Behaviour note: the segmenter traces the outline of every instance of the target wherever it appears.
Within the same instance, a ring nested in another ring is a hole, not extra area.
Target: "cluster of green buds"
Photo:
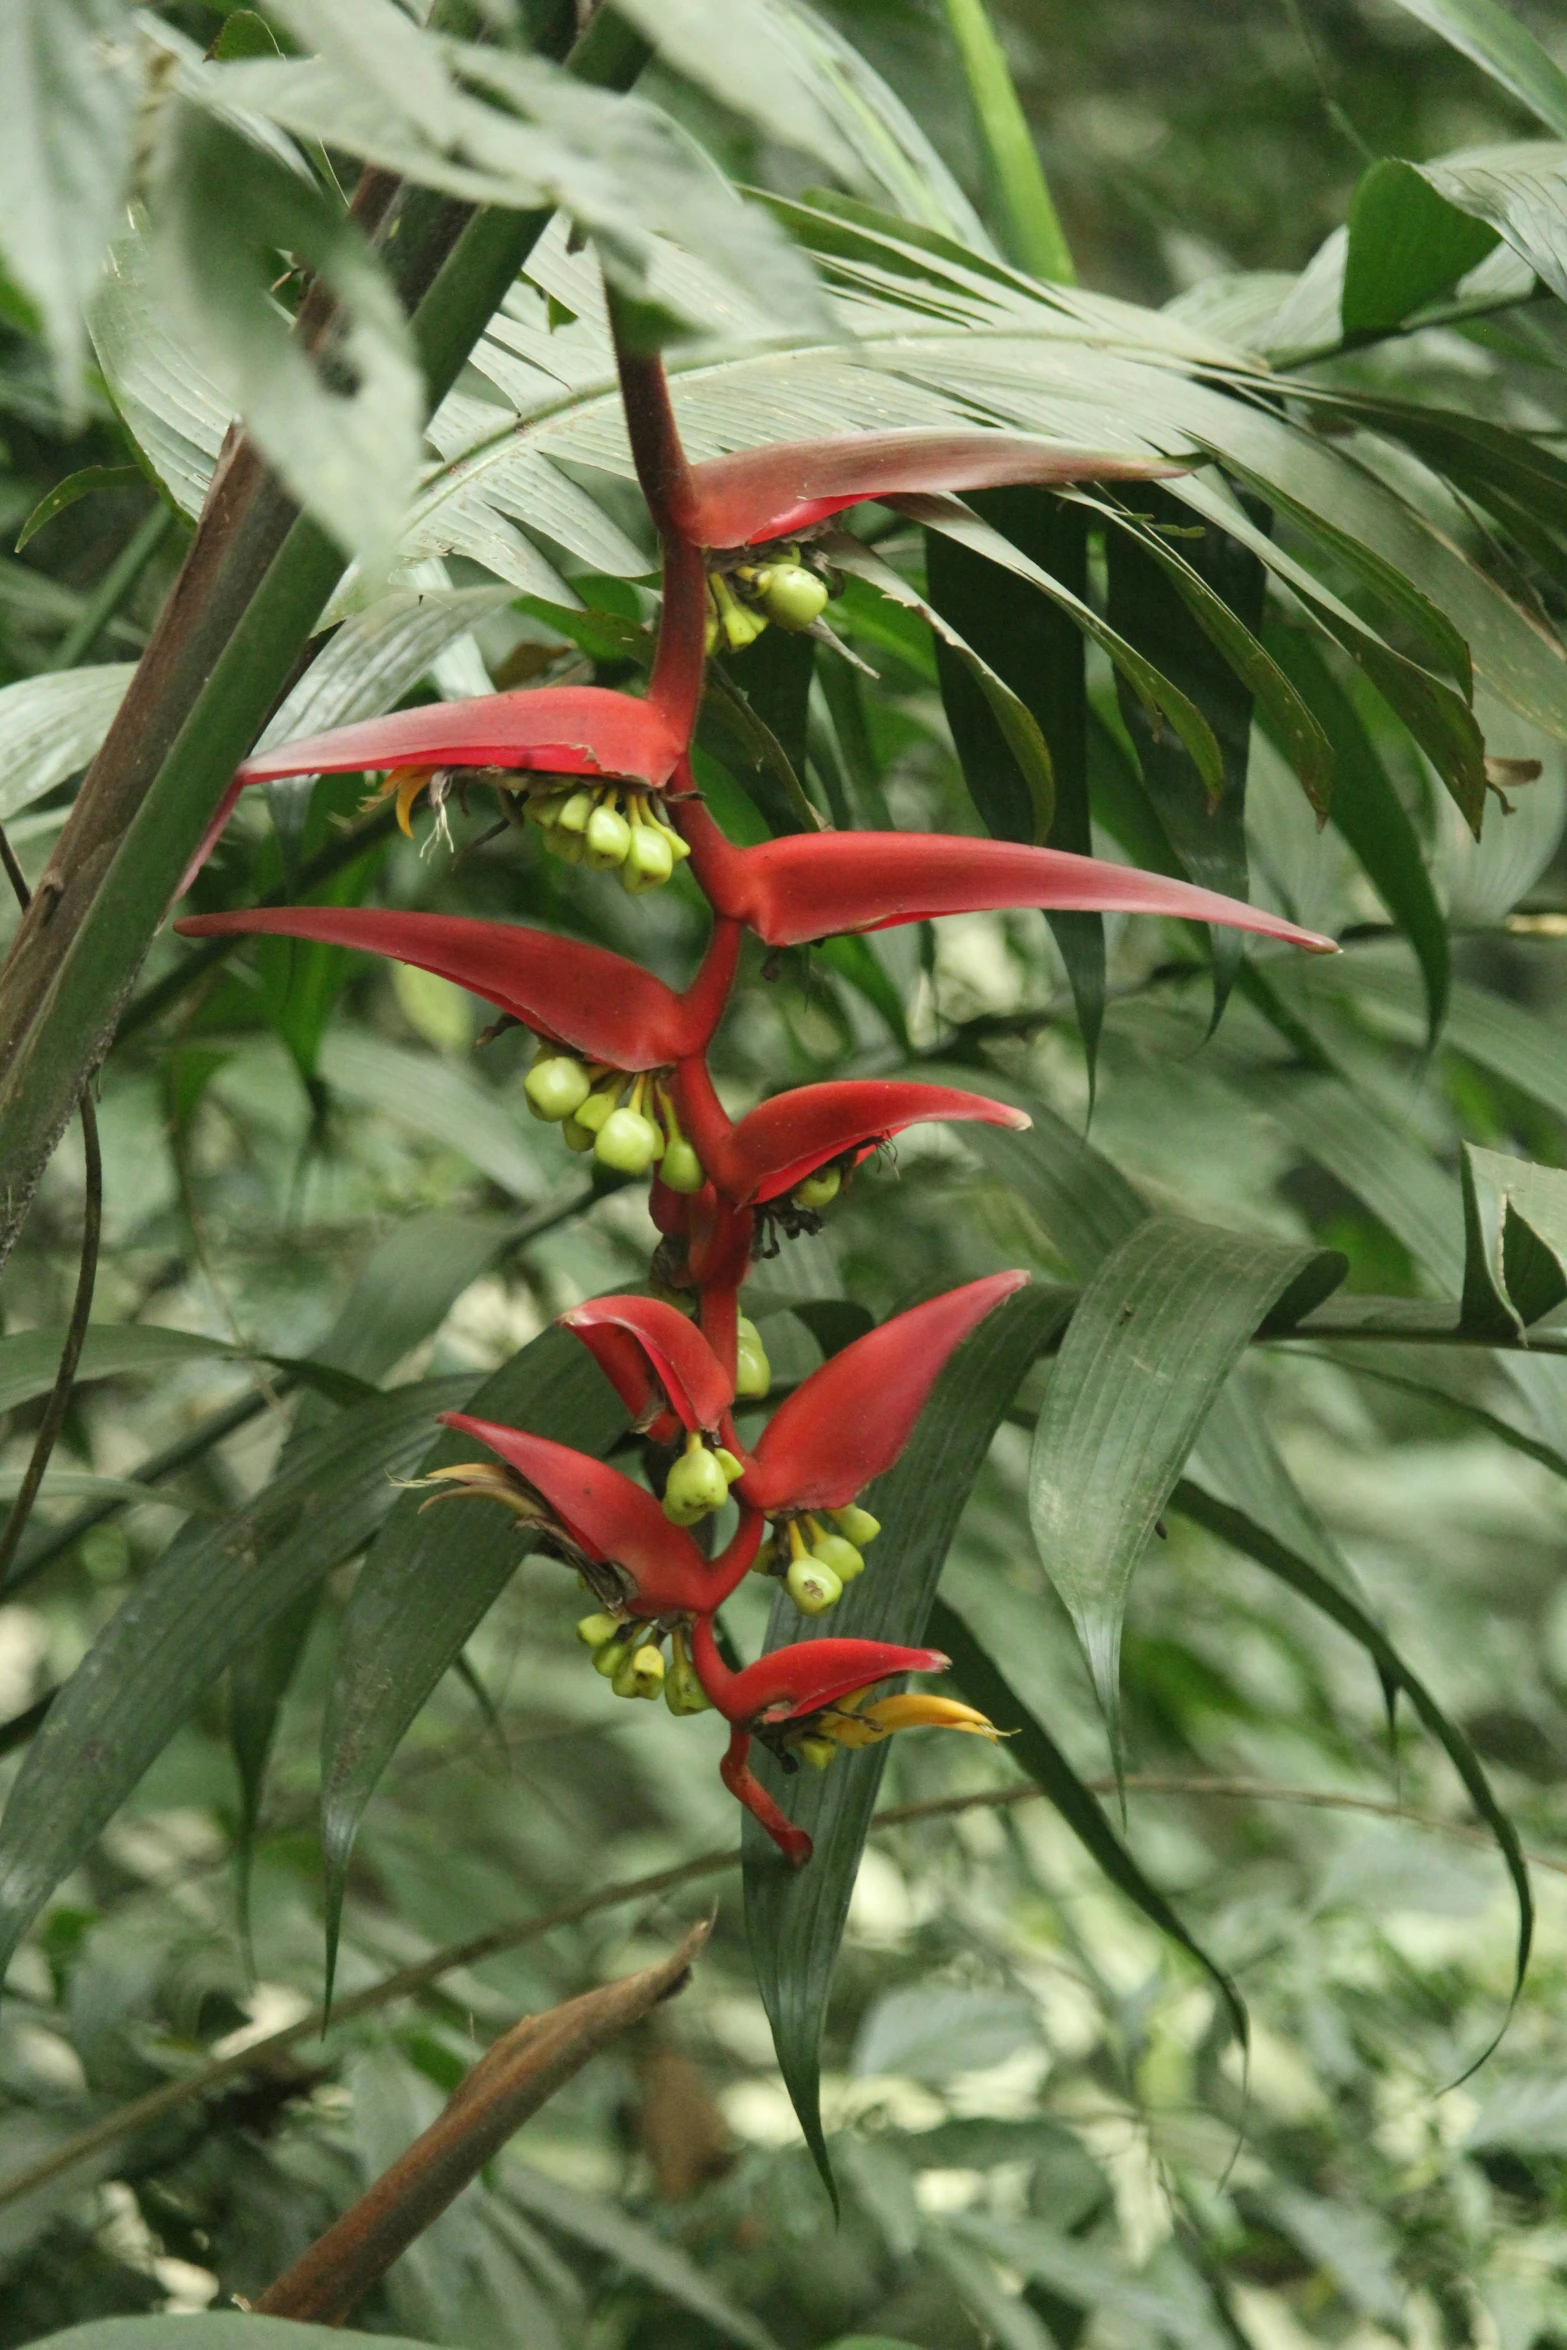
[[[780,1578],[800,1613],[813,1617],[828,1613],[840,1601],[845,1586],[865,1569],[863,1551],[880,1533],[880,1523],[870,1512],[852,1504],[839,1509],[790,1516],[775,1523],[772,1540],[759,1556],[752,1571]]]
[[[639,1177],[657,1164],[663,1181],[671,1190],[688,1195],[700,1191],[707,1180],[696,1153],[683,1134],[668,1090],[656,1075],[644,1072],[633,1076],[600,1063],[587,1062],[542,1042],[523,1085],[531,1112],[543,1122],[558,1124],[569,1149],[579,1153],[592,1152],[598,1162],[623,1174]]]
[[[770,623],[793,633],[807,633],[823,614],[831,593],[827,581],[801,561],[798,546],[785,546],[763,564],[741,564],[724,571],[714,570],[708,574],[706,648],[710,653],[721,645],[737,652],[755,641]]]
[[[607,1612],[596,1612],[577,1621],[576,1637],[590,1650],[595,1671],[608,1680],[617,1697],[654,1700],[661,1695],[672,1713],[683,1716],[709,1710],[710,1702],[697,1679],[683,1626],[624,1620]],[[667,1637],[670,1653],[667,1664],[662,1645]]]
[[[726,1446],[709,1446],[699,1431],[691,1431],[686,1437],[684,1450],[672,1465],[667,1478],[662,1503],[664,1515],[675,1525],[690,1526],[712,1514],[727,1498],[730,1485],[744,1474],[745,1465]]]
[[[546,846],[564,861],[602,871],[617,870],[623,888],[630,894],[643,894],[668,882],[677,863],[690,855],[686,844],[664,820],[656,796],[623,782],[594,784],[571,778],[551,780],[544,789],[530,792],[525,804],[525,818],[539,828]]]

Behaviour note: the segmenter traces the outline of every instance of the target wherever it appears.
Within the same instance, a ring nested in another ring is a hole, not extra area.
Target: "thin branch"
[[[622,1904],[656,1898],[740,1867],[740,1850],[724,1847],[650,1875],[601,1888],[549,1912],[509,1923],[438,1951],[334,2002],[334,2028],[426,1989],[448,1973],[471,1967]],[[327,2027],[319,2006],[295,2022],[134,2100],[0,2183],[0,2208],[16,2202],[130,2133],[198,2099],[225,2082],[265,2067],[282,2053]],[[1253,1780],[1154,1774],[1127,1776],[1127,1792],[1231,1801],[1275,1802],[1376,1816],[1420,1827],[1487,1849],[1493,1841],[1485,1830],[1432,1813],[1413,1811],[1387,1800]],[[884,1809],[870,1823],[877,1834],[939,1818],[1035,1800],[1046,1792],[1030,1781]],[[1530,1852],[1530,1864],[1567,1877],[1567,1861]],[[1095,1794],[1116,1793],[1113,1779],[1085,1781]]]
[[[4,1584],[38,1495],[44,1475],[68,1413],[92,1305],[101,1236],[103,1184],[100,1139],[88,1081],[82,1089],[78,1105],[83,1137],[85,1185],[81,1250],[73,1306],[53,1386],[36,1433],[27,1468],[0,1535],[0,1589]],[[1,827],[0,856],[24,917],[31,902],[31,892]]]

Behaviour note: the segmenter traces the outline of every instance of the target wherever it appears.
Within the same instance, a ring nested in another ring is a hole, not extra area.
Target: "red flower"
[[[654,1495],[609,1465],[573,1449],[507,1426],[458,1413],[441,1415],[443,1424],[479,1440],[517,1473],[520,1489],[486,1466],[478,1476],[471,1467],[436,1472],[437,1476],[512,1504],[524,1518],[563,1538],[599,1598],[631,1619],[695,1616],[715,1609],[749,1569],[759,1546],[762,1523],[759,1513],[743,1510],[738,1531],[718,1559],[708,1560],[684,1526],[672,1522]]]
[[[695,1057],[678,1068],[673,1085],[684,1126],[720,1198],[739,1208],[763,1205],[799,1191],[824,1169],[857,1162],[908,1126],[924,1121],[967,1120],[1024,1129],[1031,1123],[1024,1113],[988,1097],[916,1082],[887,1080],[837,1081],[802,1087],[773,1097],[732,1124],[718,1102],[704,1063]],[[798,1204],[809,1209],[826,1201],[808,1198]]]
[[[673,474],[667,494],[669,510],[683,535],[696,546],[729,549],[796,534],[858,503],[920,492],[954,492],[1011,484],[1062,485],[1076,480],[1162,478],[1189,469],[1156,459],[1076,449],[998,431],[905,428],[754,447],[684,468]]]
[[[634,1427],[661,1441],[672,1441],[679,1429],[731,1439],[726,1427],[735,1398],[735,1380],[697,1325],[671,1305],[656,1299],[609,1295],[560,1314],[558,1320],[588,1347],[628,1410]]]
[[[948,914],[1023,908],[1140,913],[1205,921],[1269,937],[1315,952],[1337,952],[1336,943],[1266,911],[1188,883],[1072,853],[997,840],[928,834],[833,832],[787,836],[742,849],[730,843],[701,803],[688,799],[679,805],[678,822],[692,853],[692,872],[717,912],[743,922],[769,946],[793,946],[843,932],[865,932]]]
[[[453,980],[552,1041],[615,1069],[635,1072],[665,1067],[704,1050],[717,1025],[732,980],[739,943],[739,925],[719,921],[692,988],[678,995],[652,974],[605,949],[522,926],[443,915],[322,906],[247,910],[182,919],[174,926],[186,937],[268,934],[310,939],[386,955]]]
[[[801,1867],[812,1856],[810,1836],[790,1822],[748,1767],[752,1736],[759,1736],[791,1771],[802,1761],[823,1768],[840,1746],[869,1745],[901,1728],[948,1727],[995,1738],[999,1734],[983,1715],[959,1702],[921,1694],[862,1703],[877,1681],[908,1672],[945,1672],[950,1661],[939,1652],[855,1639],[806,1640],[775,1651],[733,1674],[719,1656],[709,1620],[701,1617],[693,1626],[692,1655],[706,1697],[734,1728],[720,1772],[726,1786],[757,1819],[793,1867]]]
[[[349,725],[252,755],[236,772],[241,786],[301,774],[381,770],[491,767],[631,780],[662,789],[687,748],[687,736],[660,704],[588,685],[524,690],[422,706]]]

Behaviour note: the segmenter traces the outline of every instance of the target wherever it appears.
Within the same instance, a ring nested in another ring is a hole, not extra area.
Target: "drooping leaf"
[[[1262,1565],[1346,1631],[1372,1658],[1385,1683],[1406,1696],[1423,1726],[1446,1752],[1478,1815],[1493,1835],[1513,1886],[1519,1921],[1510,2015],[1523,1984],[1532,1944],[1534,1912],[1527,1865],[1515,1827],[1498,1801],[1469,1737],[1452,1721],[1350,1590],[1239,1510],[1183,1479],[1172,1490],[1171,1506]],[[1465,2077],[1484,2061],[1496,2043],[1495,2038],[1466,2069]]]
[[[1465,1253],[1462,1300],[1465,1330],[1510,1340],[1567,1298],[1567,1171],[1522,1160],[1466,1143],[1462,1152]]]
[[[1244,2046],[1249,2035],[1246,2008],[1235,1984],[1194,1939],[1167,1898],[1149,1880],[1044,1725],[1011,1688],[1003,1672],[955,1607],[937,1598],[930,1619],[930,1638],[951,1656],[954,1678],[967,1699],[1013,1737],[1008,1751],[1021,1770],[1037,1783],[1103,1873],[1155,1926],[1195,1958],[1219,1994],[1236,2036]]]
[[[1535,36],[1501,0],[1398,0],[1398,4],[1470,59],[1561,136],[1567,139],[1567,78]]]
[[[158,277],[184,332],[289,488],[342,548],[376,576],[390,563],[416,484],[424,392],[407,325],[390,284],[354,226],[279,162],[188,101],[176,100],[170,110],[156,205]],[[346,313],[340,354],[311,358],[271,298],[280,248],[287,248],[331,285]],[[271,72],[269,67],[238,67],[224,72]]]
[[[1473,150],[1438,159],[1419,171],[1432,196],[1468,218],[1472,229],[1500,234],[1558,297],[1567,298],[1567,146],[1558,143],[1528,142]]]
[[[102,279],[86,315],[94,352],[115,406],[144,460],[179,508],[188,518],[198,515],[232,414],[232,403],[199,361],[187,338],[176,333],[157,285],[144,209],[136,205],[131,227],[108,247]]]
[[[417,1713],[515,1571],[526,1550],[510,1512],[480,1501],[460,1501],[426,1512],[427,1494],[410,1491],[397,1497],[384,1529],[366,1557],[343,1621],[323,1737],[322,1803],[330,1961],[334,1954],[348,1865],[362,1813],[390,1757]],[[466,1410],[600,1456],[625,1429],[625,1412],[591,1357],[567,1332],[551,1327],[474,1390]],[[421,1473],[474,1456],[474,1439],[450,1432],[422,1452]]]
[[[832,1635],[911,1644],[923,1638],[940,1571],[968,1494],[1019,1380],[1070,1309],[1070,1293],[1035,1287],[1021,1291],[994,1312],[956,1354],[940,1378],[900,1462],[868,1491],[865,1503],[882,1522],[874,1571],[855,1581],[822,1629]],[[820,2049],[825,2013],[853,1886],[881,1778],[884,1746],[841,1756],[829,1772],[785,1775],[761,1752],[753,1765],[793,1821],[813,1837],[814,1857],[804,1869],[791,1872],[769,1840],[747,1820],[743,1840],[747,1933],[783,2076],[827,2191],[836,2196],[820,2113]],[[802,1624],[790,1601],[778,1601],[769,1633],[769,1649],[798,1637]]]
[[[94,1379],[167,1371],[205,1359],[252,1360],[252,1353],[220,1338],[149,1324],[89,1324],[75,1378],[78,1386]],[[49,1391],[55,1378],[65,1334],[63,1326],[48,1326],[0,1338],[0,1411],[8,1411]],[[289,1372],[298,1383],[338,1403],[353,1403],[364,1398],[364,1382],[348,1369],[313,1359],[264,1354],[262,1358]]]
[[[0,1952],[7,1958],[60,1881],[79,1860],[211,1683],[295,1598],[364,1546],[396,1498],[391,1479],[408,1471],[427,1447],[433,1416],[466,1403],[475,1385],[471,1375],[414,1384],[351,1407],[299,1449],[289,1468],[232,1518],[181,1533],[104,1628],[56,1700],[27,1755],[0,1822]]]
[[[86,346],[82,310],[97,281],[130,166],[138,81],[127,11],[118,0],[15,0],[0,13],[0,88],[6,92],[6,137],[0,144],[0,249],[13,282],[32,301],[48,337],[67,402],[79,411]]]
[[[1434,1043],[1446,1012],[1450,979],[1450,959],[1446,924],[1431,883],[1415,828],[1353,703],[1328,668],[1317,646],[1298,629],[1276,625],[1263,633],[1269,651],[1309,703],[1331,745],[1335,768],[1335,789],[1330,814],[1410,944],[1420,964],[1426,991],[1428,1034]]]
[[[342,1024],[326,1035],[318,1066],[329,1087],[347,1100],[384,1111],[465,1158],[513,1196],[529,1203],[540,1197],[544,1183],[518,1111],[512,1110],[453,1057],[390,1042],[363,1028]]]
[[[1472,220],[1440,196],[1416,166],[1395,158],[1384,158],[1371,165],[1358,182],[1351,204],[1341,315],[1345,336],[1375,335],[1392,328],[1449,289],[1482,260],[1495,243],[1495,232]]]
[[[1009,577],[983,556],[940,532],[926,535],[927,574],[932,599],[1023,702],[1047,745],[1053,793],[1050,804],[1042,803],[1030,780],[995,715],[950,651],[936,647],[944,704],[971,796],[992,835],[1092,855],[1087,759],[1087,705],[1084,636],[1065,611],[1040,596],[1019,596]],[[970,501],[981,518],[1080,599],[1087,598],[1087,514],[1080,506],[1026,490],[980,492]],[[1105,963],[1103,917],[1069,911],[1048,916],[1067,968],[1092,1080],[1104,1010]]]
[[[105,491],[114,491],[143,486],[145,477],[136,465],[113,466],[98,464],[81,469],[56,484],[28,515],[15,542],[15,552],[21,553],[37,533],[59,514],[83,498]]]
[[[1145,1221],[1106,1259],[1082,1295],[1052,1372],[1035,1435],[1029,1474],[1030,1517],[1041,1558],[1076,1623],[1111,1730],[1118,1722],[1119,1640],[1129,1584],[1211,1402],[1255,1331],[1275,1309],[1319,1302],[1344,1276],[1346,1262],[1337,1254],[1254,1239],[1172,1216]]]

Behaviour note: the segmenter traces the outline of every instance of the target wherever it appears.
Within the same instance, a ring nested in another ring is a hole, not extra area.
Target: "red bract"
[[[957,836],[854,832],[794,835],[739,849],[729,842],[700,802],[680,802],[677,822],[692,851],[691,870],[716,910],[745,924],[771,947],[794,946],[843,932],[871,931],[950,914],[1025,908],[1134,913],[1198,920],[1253,933],[1315,952],[1336,953],[1336,943],[1266,911],[1182,881],[1080,855],[1004,841]]]
[[[843,1508],[893,1464],[905,1447],[938,1376],[956,1347],[1003,1301],[1029,1282],[1027,1272],[1008,1271],[969,1283],[895,1317],[844,1348],[803,1381],[773,1414],[734,1493],[737,1499],[764,1512]]]
[[[383,954],[454,981],[536,1031],[593,1060],[630,1072],[661,1068],[703,1050],[717,1025],[733,974],[739,939],[738,925],[719,922],[693,987],[679,996],[652,974],[605,949],[520,926],[433,914],[329,906],[249,910],[187,918],[174,926],[185,936],[285,935]]]
[[[743,1512],[739,1530],[717,1560],[708,1560],[685,1528],[671,1523],[652,1494],[607,1464],[562,1445],[507,1426],[458,1413],[441,1415],[443,1424],[483,1442],[539,1495],[572,1542],[594,1563],[618,1566],[634,1589],[631,1610],[638,1615],[701,1614],[716,1608],[749,1568],[758,1547],[762,1523],[759,1513]]]
[[[482,767],[631,779],[661,789],[687,748],[686,737],[659,704],[596,687],[576,686],[526,690],[427,705],[356,723],[253,755],[236,772],[243,785],[301,774],[353,772],[411,767]]]
[[[1081,450],[997,431],[905,428],[762,446],[691,466],[669,486],[668,505],[680,530],[695,545],[722,549],[748,545],[799,532],[861,502],[902,494],[967,490],[1011,484],[1061,485],[1075,480],[1162,478],[1188,469],[1156,458]]]
[[[660,1300],[621,1296],[600,1297],[557,1317],[588,1347],[626,1405],[635,1427],[663,1435],[658,1422],[663,1416],[687,1430],[715,1434],[722,1429],[734,1401],[734,1381],[700,1329],[674,1307]]]
[[[976,1121],[1025,1130],[1030,1122],[1024,1113],[988,1097],[915,1082],[878,1080],[828,1082],[777,1095],[731,1126],[718,1104],[704,1066],[694,1059],[678,1069],[675,1080],[681,1118],[717,1193],[736,1207],[763,1205],[794,1190],[818,1169],[844,1160],[857,1160],[912,1124],[927,1121]]]

